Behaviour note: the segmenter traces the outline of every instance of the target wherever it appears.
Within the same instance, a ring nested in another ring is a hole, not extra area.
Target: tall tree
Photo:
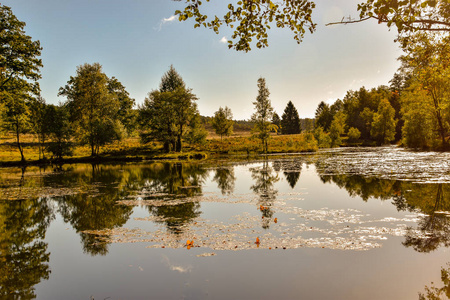
[[[276,130],[277,134],[279,134],[281,127],[281,119],[277,113],[275,111],[273,114],[272,120],[272,124],[276,126]]]
[[[31,37],[25,34],[24,28],[27,23],[19,21],[13,13],[11,8],[0,4],[0,97],[1,100],[7,95],[14,96],[21,94],[28,96],[39,93],[39,85],[37,81],[41,78],[40,69],[42,66],[42,62],[39,58],[42,49],[39,41],[32,41]]]
[[[315,113],[315,117],[316,121],[315,122],[315,127],[317,128],[322,126],[323,130],[328,131],[330,127],[333,117],[332,113],[331,113],[329,105],[327,104],[323,101],[321,101],[318,106]]]
[[[233,131],[233,125],[234,123],[232,119],[233,115],[232,114],[231,109],[226,106],[225,107],[225,108],[220,107],[218,111],[216,111],[213,118],[212,119],[212,125],[215,130],[216,134],[220,134],[221,140],[224,135],[227,136],[231,135]]]
[[[414,80],[420,84],[422,90],[426,91],[432,101],[433,107],[434,118],[437,125],[436,129],[440,136],[442,148],[448,148],[448,142],[445,138],[448,136],[449,128],[448,122],[450,119],[447,107],[450,105],[450,67],[448,63],[450,59],[450,36],[441,36],[429,34],[421,32],[409,39],[408,47],[405,48],[406,55],[401,57],[402,62],[412,75]]]
[[[187,88],[182,78],[172,65],[169,70],[162,76],[159,90],[154,90],[149,93],[143,104],[139,109],[139,120],[142,131],[141,136],[144,142],[154,139],[161,141],[164,145],[164,149],[167,153],[172,150],[179,152],[182,150],[182,140],[196,131],[201,132],[195,127],[199,125],[198,119],[199,113],[195,102],[198,98],[192,93],[192,89]]]
[[[29,104],[30,110],[30,122],[32,129],[33,133],[37,136],[38,140],[39,148],[39,159],[41,159],[41,154],[43,159],[45,159],[45,150],[44,152],[46,137],[47,139],[47,127],[45,121],[46,112],[47,106],[44,99],[42,97],[38,97],[32,100]]]
[[[72,140],[71,142],[72,130],[71,125],[69,119],[69,112],[66,106],[62,105],[57,106],[53,105],[48,105],[46,109],[45,118],[44,123],[46,127],[46,132],[51,140],[51,141],[47,147],[47,150],[51,152],[56,158],[61,159],[65,155],[72,155]]]
[[[330,133],[329,135],[331,139],[331,147],[338,146],[342,145],[341,135],[344,134],[345,130],[345,126],[346,116],[344,112],[342,111],[338,111],[340,112],[336,113],[331,124],[330,129]]]
[[[297,134],[301,132],[300,121],[300,119],[297,110],[291,101],[289,101],[286,107],[282,116],[281,125],[282,133],[285,134]]]
[[[395,111],[392,107],[387,99],[385,99],[380,102],[378,110],[374,115],[371,132],[372,136],[378,140],[379,144],[383,144],[388,143],[394,140],[395,136],[395,128],[396,124],[395,115]]]
[[[271,106],[271,102],[269,98],[270,93],[266,85],[266,80],[262,77],[258,79],[257,87],[258,85],[258,95],[254,103],[256,112],[252,115],[251,119],[255,124],[253,129],[257,134],[258,138],[261,139],[264,154],[268,152],[268,144],[267,142],[270,136],[270,132],[273,127],[271,120],[273,116],[273,107]]]
[[[41,78],[40,69],[42,66],[42,62],[39,58],[42,49],[40,45],[39,41],[32,41],[31,37],[25,34],[24,28],[26,24],[18,20],[9,7],[0,4],[0,103],[3,107],[4,116],[3,121],[8,129],[13,131],[16,136],[16,143],[20,152],[22,161],[25,161],[22,144],[20,140],[20,136],[29,125],[29,110],[27,106],[28,101],[39,94],[39,85],[37,81]]]
[[[125,128],[129,135],[135,128],[136,120],[136,114],[133,108],[135,103],[135,99],[131,98],[122,83],[118,81],[115,77],[113,77],[108,79],[108,90],[110,94],[115,94],[119,103],[119,108],[117,114],[118,118]]]
[[[77,67],[76,76],[71,76],[65,87],[61,87],[58,95],[66,96],[71,119],[74,125],[75,131],[81,142],[88,144],[91,148],[91,156],[99,155],[100,146],[121,138],[121,124],[117,117],[120,106],[116,93],[111,93],[108,88],[108,78],[102,71],[101,64],[95,63],[93,64],[85,64]]]
[[[420,149],[428,149],[433,147],[433,142],[438,136],[437,132],[434,129],[435,118],[434,115],[434,106],[431,97],[422,89],[418,83],[414,83],[411,88],[403,92],[401,98],[403,119],[404,121],[404,125],[402,129],[403,143],[408,147]]]
[[[21,157],[21,161],[24,163],[25,159],[22,142],[21,142],[20,138],[23,133],[29,132],[30,128],[30,114],[29,107],[24,95],[8,93],[7,95],[2,97],[2,101],[4,101],[2,113],[3,126],[5,130],[13,132],[16,138],[16,144],[19,150]]]

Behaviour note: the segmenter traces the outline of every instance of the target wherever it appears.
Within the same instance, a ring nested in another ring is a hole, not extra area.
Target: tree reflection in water
[[[273,169],[277,172],[281,171],[282,170],[285,177],[291,188],[294,189],[300,177],[301,172],[303,163],[303,161],[297,158],[298,159],[284,160],[277,160],[273,162]]]
[[[50,254],[47,250],[48,245],[43,241],[47,229],[54,216],[53,210],[47,198],[39,198],[20,201],[0,201],[0,298],[5,299],[32,299],[36,297],[33,287],[43,279],[49,279],[50,269],[48,264]]]
[[[450,217],[449,219],[450,202],[448,198],[446,200],[444,193],[448,195],[449,187],[446,185],[445,189],[442,183],[429,186],[425,186],[426,191],[421,193],[421,197],[428,196],[429,199],[424,207],[420,207],[420,209],[425,215],[420,216],[420,220],[418,223],[418,230],[415,230],[409,227],[403,245],[411,247],[419,252],[430,252],[441,246],[450,247]],[[434,202],[432,198],[433,191],[435,195]]]
[[[202,194],[201,187],[205,180],[208,172],[206,168],[199,164],[165,163],[155,165],[151,168],[146,169],[146,181],[143,189],[150,193],[146,199],[144,196],[144,200],[166,200],[181,199],[185,198],[186,202],[164,205],[147,205],[150,214],[158,217],[156,222],[164,224],[169,232],[173,234],[178,235],[184,232],[184,228],[201,214],[199,202],[188,198]]]
[[[450,185],[441,183],[415,183],[406,181],[388,180],[370,177],[364,177],[356,175],[320,175],[322,182],[333,182],[340,187],[346,189],[350,196],[359,196],[365,201],[372,197],[382,200],[392,200],[398,211],[408,211],[416,213],[420,213],[417,228],[408,227],[403,246],[410,247],[419,252],[430,252],[442,246],[446,247],[450,247],[450,220],[449,216],[450,212]]]
[[[252,179],[254,180],[254,184],[250,187],[252,191],[260,197],[257,204],[262,214],[262,228],[267,229],[270,227],[270,223],[274,213],[272,207],[276,198],[278,191],[274,188],[274,184],[279,180],[278,176],[274,171],[267,160],[264,160],[261,167],[250,168]]]
[[[95,186],[96,192],[91,191],[58,197],[54,197],[58,204],[58,210],[66,222],[70,223],[80,236],[84,252],[93,255],[106,255],[108,252],[108,243],[98,243],[98,235],[85,233],[84,231],[93,230],[111,229],[123,226],[129,218],[132,212],[132,207],[127,206],[117,205],[116,202],[124,197],[131,192],[126,181],[133,180],[134,174],[130,173],[120,168],[96,165],[93,165],[89,168],[79,168],[72,172],[63,173],[59,174],[58,178],[51,178],[61,183],[68,181],[76,182],[80,186],[87,186],[89,191]]]
[[[93,255],[105,255],[108,251],[108,243],[99,243],[96,235],[84,232],[122,227],[130,218],[133,206],[117,205],[118,200],[139,198],[146,201],[146,208],[151,215],[156,217],[156,222],[166,227],[169,234],[180,236],[201,214],[201,204],[194,197],[202,194],[202,187],[210,170],[201,164],[167,162],[136,166],[132,165],[117,166],[91,165],[57,168],[57,175],[36,177],[35,184],[54,187],[79,187],[81,192],[68,195],[53,197],[65,222],[69,222],[80,236],[85,253]],[[54,210],[50,204],[52,199],[34,198],[26,201],[0,201],[0,298],[27,299],[35,297],[33,286],[43,279],[49,279],[50,270],[48,265],[49,255],[46,244],[43,240],[48,226],[54,215]],[[450,244],[450,219],[446,212],[450,212],[450,184],[417,183],[351,175],[319,175],[322,182],[335,184],[344,189],[353,197],[357,196],[367,201],[371,198],[392,202],[398,210],[420,213],[417,228],[408,228],[403,245],[419,252],[429,252],[443,246],[447,248]],[[278,172],[282,171],[290,187],[294,188],[300,178],[303,162],[299,160],[281,160],[271,163],[267,159],[256,167],[250,169],[253,182],[250,188],[258,197],[257,207],[262,211],[262,228],[268,229],[274,216],[274,205],[278,192],[274,186],[279,180]],[[224,196],[233,193],[236,179],[233,167],[223,167],[216,168],[213,179]],[[424,297],[432,299],[430,295],[449,295],[449,268],[441,268],[443,288],[427,287]],[[31,186],[33,181],[24,176],[19,179],[20,186]],[[167,205],[161,204],[167,201]]]
[[[419,298],[420,300],[424,300],[428,299],[431,300],[435,300],[444,299],[443,296],[450,300],[450,262],[449,264],[448,262],[447,267],[442,267],[441,270],[441,280],[443,284],[442,288],[435,287],[433,282],[430,286],[425,286],[425,294],[419,293]]]
[[[220,166],[215,170],[215,174],[213,180],[217,183],[218,187],[221,191],[222,195],[229,195],[234,192],[235,183],[236,179],[234,172],[234,167],[230,167]]]

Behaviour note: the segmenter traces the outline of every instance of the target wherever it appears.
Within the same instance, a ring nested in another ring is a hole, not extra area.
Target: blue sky
[[[235,119],[249,119],[254,109],[253,103],[257,95],[257,78],[264,77],[271,94],[270,98],[275,111],[281,116],[288,101],[292,101],[302,117],[313,117],[319,101],[331,103],[338,98],[342,99],[348,90],[356,90],[363,86],[369,88],[388,83],[399,66],[397,59],[402,53],[395,41],[395,29],[391,31],[384,25],[378,25],[375,21],[349,25],[324,26],[327,22],[340,20],[344,16],[357,16],[356,7],[363,0],[317,0],[313,17],[318,26],[314,34],[307,33],[303,42],[298,46],[289,30],[272,29],[269,33],[269,47],[245,53],[229,50],[224,40],[230,38],[232,31],[224,26],[218,35],[207,29],[193,29],[193,21],[179,22],[172,17],[175,11],[183,8],[183,2],[165,0],[2,0],[1,4],[10,6],[17,17],[27,23],[26,32],[32,39],[41,41],[43,65],[41,84],[42,95],[48,103],[57,103],[66,99],[57,96],[58,91],[74,74],[78,65],[97,62],[103,66],[103,71],[110,77],[114,76],[123,83],[132,97],[140,105],[151,90],[158,88],[161,77],[172,63],[187,84],[199,98],[198,107],[201,114],[211,116],[221,106],[230,106]],[[208,15],[223,12],[229,0],[212,0],[204,5]]]

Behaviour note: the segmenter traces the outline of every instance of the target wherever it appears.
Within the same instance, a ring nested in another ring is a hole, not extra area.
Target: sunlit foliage
[[[139,109],[139,119],[141,130],[141,137],[144,143],[154,139],[163,142],[165,152],[175,151],[178,152],[182,151],[183,140],[189,137],[192,140],[202,141],[205,136],[202,125],[199,121],[199,113],[195,102],[198,98],[193,94],[192,89],[187,88],[182,78],[172,65],[169,70],[162,76],[159,90],[154,90],[149,93],[143,104]]]
[[[220,107],[219,110],[214,113],[214,117],[212,119],[212,125],[215,130],[216,134],[220,135],[221,139],[222,139],[224,135],[227,136],[231,135],[233,132],[233,123],[234,125],[233,116],[231,110],[231,109],[226,106],[225,107],[225,108]]]
[[[254,129],[253,129],[257,137],[261,140],[262,144],[263,152],[267,154],[268,148],[268,144],[267,142],[270,136],[270,132],[272,131],[273,125],[271,122],[273,115],[273,108],[270,101],[269,97],[270,93],[266,85],[266,80],[262,77],[258,79],[258,94],[255,102],[253,102],[256,111],[252,116],[252,120],[255,124]]]
[[[123,130],[123,126],[117,117],[120,107],[120,103],[116,91],[111,92],[108,86],[109,79],[103,71],[100,64],[95,63],[93,64],[85,64],[77,67],[76,75],[71,77],[65,86],[60,88],[58,95],[67,97],[67,106],[69,110],[71,122],[74,124],[75,134],[81,143],[89,144],[91,150],[91,156],[99,155],[100,146],[122,138]]]

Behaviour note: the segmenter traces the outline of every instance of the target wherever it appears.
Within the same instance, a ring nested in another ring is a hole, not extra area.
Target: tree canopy
[[[199,117],[197,106],[195,102],[198,98],[193,94],[191,89],[187,88],[182,78],[172,65],[169,69],[162,77],[159,90],[154,90],[149,93],[143,104],[139,109],[139,120],[141,128],[141,138],[145,142],[155,139],[163,142],[165,152],[173,151],[180,152],[182,148],[183,139],[197,140],[198,136],[203,134],[199,129],[200,125],[198,121]]]
[[[111,93],[108,84],[109,79],[103,72],[100,64],[95,63],[93,64],[85,64],[77,67],[76,76],[71,76],[66,86],[60,88],[59,95],[67,96],[67,103],[70,113],[71,122],[74,124],[75,132],[80,141],[90,145],[91,149],[91,156],[98,155],[100,146],[117,139],[121,139],[121,130],[122,126],[117,117],[120,108],[120,104],[116,92]]]
[[[271,29],[272,24],[279,28],[288,28],[293,32],[295,40],[300,43],[304,37],[305,31],[314,32],[317,25],[312,21],[312,13],[315,6],[314,2],[306,0],[286,0],[279,2],[274,2],[270,0],[241,0],[234,4],[223,2],[221,4],[227,5],[227,12],[221,17],[216,16],[210,18],[204,13],[202,8],[203,2],[199,0],[186,0],[186,7],[182,10],[177,10],[175,13],[181,22],[191,18],[195,19],[195,27],[203,26],[214,30],[214,32],[219,33],[219,28],[224,25],[234,29],[232,37],[233,41],[229,41],[228,47],[240,51],[247,51],[251,50],[251,42],[255,39],[257,48],[263,48],[268,46],[268,35],[267,30]]]
[[[226,13],[222,16],[209,17],[205,14],[203,5],[211,0],[202,1],[198,0],[185,0],[186,5],[184,9],[175,12],[181,22],[192,18],[196,19],[194,27],[204,26],[218,33],[221,26],[225,25],[233,28],[234,32],[228,46],[239,51],[251,51],[251,44],[255,39],[257,48],[263,48],[268,46],[268,31],[273,24],[280,28],[288,28],[293,32],[295,40],[300,44],[306,31],[313,33],[318,25],[311,19],[315,5],[314,1],[304,0],[284,0],[277,2],[269,0],[240,0],[235,3],[216,1],[227,8]],[[327,24],[328,25],[356,23],[374,19],[380,24],[386,24],[389,28],[395,26],[400,36],[407,36],[418,31],[450,32],[450,2],[445,0],[367,0],[357,6],[359,13],[359,18],[344,18],[340,21]]]
[[[212,125],[215,130],[216,134],[220,134],[221,140],[224,135],[227,136],[231,135],[233,131],[233,125],[234,123],[232,119],[233,117],[231,110],[231,109],[226,106],[225,107],[225,108],[220,107],[218,111],[216,111],[212,120]]]
[[[41,78],[40,69],[42,66],[42,62],[40,58],[42,48],[39,41],[32,41],[31,37],[25,34],[24,28],[27,23],[19,21],[13,13],[11,8],[0,4],[0,99],[4,99],[8,96],[20,94],[28,96],[39,93],[39,85],[37,81]]]
[[[29,129],[29,108],[26,103],[38,95],[40,90],[38,81],[41,77],[40,70],[42,66],[42,62],[40,58],[42,48],[39,41],[32,41],[31,37],[25,34],[24,28],[26,24],[18,20],[9,7],[0,4],[0,105],[3,106],[2,112],[3,122],[7,130],[14,132],[16,139],[16,143],[20,152],[22,161],[26,161],[20,139],[20,135]]]

